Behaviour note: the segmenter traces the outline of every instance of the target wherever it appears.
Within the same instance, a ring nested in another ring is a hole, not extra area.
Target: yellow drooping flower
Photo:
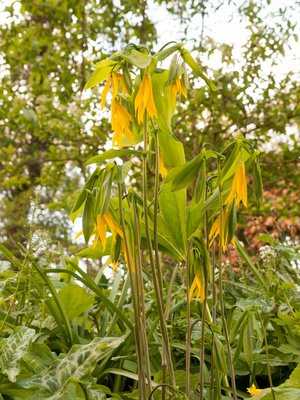
[[[145,73],[141,83],[138,90],[135,100],[135,110],[137,117],[138,123],[141,124],[144,119],[145,112],[152,118],[157,116],[157,111],[154,100],[152,84],[151,78],[149,74]]]
[[[216,218],[211,228],[209,235],[209,246],[211,246],[215,239],[219,236],[219,239],[222,250],[225,251],[227,247],[228,236],[228,232],[225,229],[226,221],[228,217],[228,212],[225,208],[222,212],[222,230],[220,234],[221,226],[221,214]]]
[[[186,98],[187,96],[187,90],[185,86],[180,77],[177,77],[173,83],[171,84],[171,88],[172,98],[176,101],[177,94]]]
[[[246,208],[247,206],[247,181],[244,162],[240,162],[238,165],[234,175],[230,192],[226,200],[225,199],[225,204],[230,204],[235,201],[236,201],[236,205],[239,206],[241,202]]]
[[[189,291],[189,301],[192,301],[193,298],[197,298],[202,302],[204,301],[205,297],[205,290],[203,285],[201,281],[200,275],[196,273],[196,274],[193,281]]]
[[[97,216],[96,221],[96,237],[103,247],[104,248],[105,248],[106,242],[106,237],[107,229],[109,229],[110,230],[112,234],[117,234],[121,237],[123,237],[122,231],[120,227],[114,219],[110,213],[105,213]]]
[[[107,94],[111,89],[112,95],[112,102],[120,92],[122,94],[126,94],[128,93],[127,89],[123,75],[119,73],[113,72],[107,79],[101,95],[101,107],[104,108],[106,103]]]
[[[253,384],[252,384],[250,388],[247,389],[248,393],[251,394],[252,397],[254,397],[261,394],[262,393],[262,389],[255,388],[257,387]]]
[[[111,115],[111,121],[112,129],[114,132],[113,143],[119,146],[133,144],[134,140],[133,134],[130,128],[130,125],[132,118],[130,114],[124,106],[120,102],[115,99],[112,100]]]

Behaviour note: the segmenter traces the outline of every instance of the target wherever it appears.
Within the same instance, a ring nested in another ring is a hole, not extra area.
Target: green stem
[[[267,361],[267,368],[269,384],[271,389],[272,399],[275,400],[276,400],[275,393],[273,388],[273,384],[271,370],[269,360],[269,348],[267,338],[266,329],[262,318],[260,313],[258,313],[258,316],[260,320],[262,328],[264,338],[266,355]]]
[[[223,248],[222,250],[223,239],[222,241],[224,225],[223,224],[223,209],[222,194],[221,173],[220,162],[218,159],[218,177],[219,199],[220,218],[219,239],[219,283],[220,303],[222,320],[225,337],[226,343],[227,345],[228,357],[230,368],[231,378],[231,382],[234,400],[237,400],[237,393],[235,377],[235,371],[233,361],[231,348],[229,335],[227,323],[225,315],[224,295],[223,290],[223,279],[222,277],[223,273],[222,254]]]
[[[157,304],[161,331],[163,342],[164,351],[166,355],[166,361],[169,375],[173,386],[176,384],[174,370],[172,360],[171,351],[167,329],[164,317],[164,313],[163,300],[161,294],[161,284],[160,286],[157,270],[158,269],[155,263],[153,255],[152,241],[151,238],[148,217],[148,194],[147,171],[147,157],[148,143],[147,122],[147,118],[145,118],[144,123],[143,136],[144,134],[144,143],[143,166],[143,198],[144,218],[146,237],[148,247],[149,251],[150,265],[153,278],[153,281]],[[157,232],[153,234],[157,237]],[[154,216],[155,219],[158,216]]]
[[[156,268],[159,287],[161,299],[163,299],[163,293],[162,274],[159,255],[158,238],[158,224],[159,202],[158,200],[159,196],[159,148],[157,131],[155,129],[154,133],[155,143],[155,173],[154,196],[154,208],[153,225],[154,243],[155,265]],[[167,362],[166,347],[162,345],[162,361],[161,365],[162,369],[162,400],[165,400],[166,396],[166,376]]]
[[[205,289],[205,295],[204,300],[202,306],[201,331],[201,337],[200,360],[200,366],[199,370],[200,378],[200,389],[199,400],[203,400],[204,390],[204,373],[205,351],[205,332],[206,314],[207,302],[208,288],[208,284],[209,276],[206,276],[206,281],[204,282],[205,286],[204,291]],[[205,242],[206,247],[208,250],[208,242],[209,244],[208,235],[208,225],[207,210],[204,214],[203,227],[204,225],[203,231]],[[205,201],[206,203],[208,193],[207,174],[206,162],[204,159],[204,177],[203,177],[205,184]]]
[[[137,304],[139,313],[138,316],[140,320],[139,327],[140,329],[139,334],[141,342],[141,346],[143,350],[143,367],[145,370],[145,376],[147,381],[146,386],[146,396],[148,397],[152,389],[151,386],[151,372],[149,350],[148,344],[146,323],[145,308],[145,302],[144,285],[142,273],[141,245],[141,241],[140,224],[138,211],[137,206],[135,199],[133,200],[134,216],[134,223],[136,244],[135,248],[136,262],[136,274],[137,299]]]
[[[216,283],[216,248],[215,243],[213,243],[212,260],[212,323],[215,324],[216,322],[216,306],[217,302]],[[215,350],[216,352],[214,341],[215,343],[214,337],[214,333],[212,330],[211,358],[210,383],[210,399],[213,400],[215,397],[215,378],[216,380],[215,373]]]
[[[191,252],[190,246],[190,242],[188,245],[186,260],[186,286],[187,316],[187,321],[186,344],[186,394],[188,399],[190,398],[191,388],[191,378],[190,374],[191,356],[191,314],[190,297],[189,293],[190,285],[190,250]]]
[[[118,183],[118,191],[119,209],[120,219],[123,236],[125,247],[126,257],[130,280],[132,292],[132,299],[133,303],[135,324],[134,325],[134,333],[136,346],[137,358],[138,369],[139,383],[139,400],[145,400],[147,392],[146,387],[146,379],[144,375],[143,362],[143,357],[139,333],[140,329],[139,311],[137,304],[137,297],[135,281],[133,273],[134,267],[132,262],[130,250],[129,243],[126,230],[125,221],[123,210],[122,199],[122,188],[120,183]]]

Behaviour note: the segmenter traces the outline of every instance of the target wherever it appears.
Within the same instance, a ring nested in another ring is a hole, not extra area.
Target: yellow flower
[[[241,202],[246,208],[247,206],[247,181],[244,162],[240,162],[236,170],[234,175],[230,192],[225,202],[225,204],[230,204],[235,201],[236,201],[237,206],[239,206]]]
[[[96,221],[96,236],[98,240],[105,249],[106,242],[106,238],[107,228],[111,231],[112,234],[117,234],[121,237],[123,237],[122,231],[120,227],[113,218],[110,213],[105,213],[97,216]]]
[[[203,285],[202,284],[199,274],[196,274],[193,281],[189,291],[189,301],[193,301],[192,300],[194,297],[199,298],[200,301],[203,302],[205,298],[205,290]]]
[[[138,123],[140,124],[143,123],[145,111],[152,118],[157,116],[157,111],[154,100],[152,84],[151,78],[149,74],[146,72],[139,87],[135,100],[135,109],[137,116]]]
[[[180,77],[177,77],[175,81],[171,85],[171,91],[174,101],[176,101],[177,94],[186,98],[187,96],[187,91],[185,86]]]
[[[133,134],[130,128],[130,125],[132,118],[130,114],[124,106],[115,99],[112,100],[111,115],[111,121],[112,129],[114,132],[113,143],[119,146],[133,144],[134,140]]]
[[[101,107],[103,108],[105,107],[107,95],[110,90],[112,91],[112,100],[114,100],[119,93],[123,93],[124,94],[128,93],[124,78],[122,74],[116,73],[112,73],[107,79],[101,95]]]
[[[257,387],[253,384],[252,384],[250,388],[247,389],[248,393],[251,394],[252,397],[256,397],[255,396],[260,394],[262,393],[262,389],[255,388]]]
[[[228,233],[229,232],[225,231],[225,226],[226,220],[228,217],[228,212],[229,211],[226,210],[222,211],[222,231],[220,236],[221,215],[221,214],[216,218],[211,228],[209,235],[209,246],[211,246],[214,240],[219,236],[219,238],[220,244],[223,250],[224,251],[225,251],[227,247]]]

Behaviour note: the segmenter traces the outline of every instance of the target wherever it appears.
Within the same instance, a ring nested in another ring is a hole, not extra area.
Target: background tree
[[[66,250],[70,244],[70,227],[68,214],[76,191],[86,172],[82,161],[102,149],[110,133],[110,126],[105,115],[99,111],[98,92],[82,97],[82,88],[89,74],[90,60],[100,60],[108,50],[115,49],[128,42],[152,44],[158,40],[148,1],[98,1],[94,0],[34,1],[11,2],[6,10],[0,33],[0,50],[3,61],[2,68],[5,72],[0,89],[0,131],[2,147],[0,151],[1,203],[2,238],[15,248],[25,244],[30,231],[45,235],[47,247],[63,246]],[[267,0],[231,3],[226,1],[159,1],[155,3],[175,16],[190,47],[214,80],[220,94],[213,96],[201,82],[191,94],[190,100],[177,112],[175,134],[187,142],[191,158],[205,142],[221,148],[224,139],[239,132],[256,140],[258,147],[270,142],[270,134],[276,135],[285,134],[288,127],[296,124],[299,117],[299,84],[295,72],[291,70],[279,74],[274,72],[290,46],[295,44],[297,28],[295,21],[299,6],[293,2],[287,2],[285,7],[279,7],[276,2]],[[284,144],[276,156],[268,153],[262,155],[265,174],[265,187],[269,189],[277,183],[278,197],[282,198],[280,186],[286,189],[288,179],[289,187],[283,198],[291,199],[295,194],[295,186],[299,180],[297,172],[299,148],[297,136],[289,135],[290,145]],[[237,56],[230,44],[218,43],[209,36],[207,21],[216,12],[225,12],[230,6],[234,15],[239,15],[248,33],[241,55]],[[218,54],[223,63],[217,67],[210,65],[210,58]],[[186,125],[193,132],[191,136],[184,135]],[[296,216],[299,210],[296,206],[293,211]],[[265,206],[275,208],[270,202]],[[191,25],[198,27],[191,31]],[[291,167],[294,173],[291,180]],[[298,221],[289,221],[295,225]]]

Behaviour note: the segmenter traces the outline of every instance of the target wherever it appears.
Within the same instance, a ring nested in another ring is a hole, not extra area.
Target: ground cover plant
[[[214,81],[208,78],[201,66],[181,43],[168,43],[155,54],[146,47],[130,44],[98,62],[85,86],[86,90],[101,86],[100,107],[109,109],[112,132],[110,148],[85,160],[87,178],[73,206],[70,216],[72,220],[81,219],[85,247],[59,264],[51,263],[39,256],[32,236],[21,253],[15,254],[4,245],[0,245],[2,257],[9,262],[1,268],[2,311],[1,318],[0,392],[3,399],[237,399],[252,397],[258,399],[296,399],[300,398],[299,337],[299,248],[298,243],[282,243],[267,235],[259,237],[266,244],[259,257],[252,258],[244,244],[238,237],[238,223],[240,212],[255,204],[259,208],[263,191],[259,155],[254,144],[241,134],[228,141],[219,149],[204,141],[193,158],[186,159],[185,146],[173,134],[176,107],[189,96],[191,76],[205,81],[211,97],[212,107],[218,96],[218,89]],[[90,275],[80,261],[90,259],[100,262],[96,276]]]

